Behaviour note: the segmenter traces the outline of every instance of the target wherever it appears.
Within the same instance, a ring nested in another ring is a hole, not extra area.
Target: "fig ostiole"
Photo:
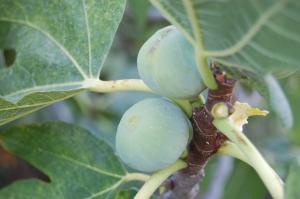
[[[177,105],[165,99],[157,98],[151,98],[140,101],[127,110],[123,116],[117,128],[116,141],[116,150],[119,157],[131,168],[144,172],[153,172],[168,167],[178,159],[184,152],[189,141],[190,135],[192,131],[190,122],[186,116]]]

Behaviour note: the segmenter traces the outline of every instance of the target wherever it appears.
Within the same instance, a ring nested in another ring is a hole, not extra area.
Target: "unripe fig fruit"
[[[198,96],[206,87],[201,78],[196,65],[194,48],[181,33],[177,30],[175,26],[168,26],[159,30],[146,41],[139,52],[137,60],[138,71],[140,76],[143,80],[151,89],[160,94],[171,98],[188,99]]]
[[[127,110],[123,116],[117,128],[116,141],[116,150],[119,157],[129,166],[134,169],[145,172],[153,172],[167,167],[176,161],[181,155],[186,148],[189,140],[189,135],[191,131],[191,127],[190,122],[186,116],[178,106],[167,100],[158,98],[151,98],[140,101]]]

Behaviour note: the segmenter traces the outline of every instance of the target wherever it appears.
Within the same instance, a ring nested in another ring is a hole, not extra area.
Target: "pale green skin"
[[[160,94],[171,98],[186,99],[190,99],[199,95],[206,87],[201,78],[197,68],[193,47],[179,31],[173,26],[168,26],[158,31],[147,40],[139,51],[137,62],[139,74],[143,80],[151,89]]]
[[[168,100],[157,98],[151,98],[140,101],[125,112],[118,126],[116,137],[116,150],[119,157],[129,166],[134,169],[144,172],[153,172],[167,167],[176,161],[181,155],[186,148],[189,140],[189,134],[191,131],[191,126],[189,120],[179,107]]]

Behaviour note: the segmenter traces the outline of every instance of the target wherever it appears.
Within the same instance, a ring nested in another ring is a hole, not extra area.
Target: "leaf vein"
[[[287,1],[288,0],[280,0],[273,5],[268,8],[249,29],[245,35],[237,42],[229,48],[217,51],[204,51],[205,55],[207,56],[224,57],[232,55],[236,53],[248,44],[249,42],[258,32],[269,20],[272,17],[280,11],[285,5]]]
[[[69,86],[82,86],[83,84],[83,82],[79,81],[81,82],[70,82],[57,84],[45,85],[41,86],[37,86],[30,88],[19,90],[15,92],[10,93],[2,97],[6,98],[11,97],[22,94],[36,92],[40,91],[44,89],[50,89],[62,87]]]
[[[86,28],[88,44],[88,48],[89,70],[89,75],[91,79],[93,77],[92,72],[92,59],[91,42],[91,34],[90,29],[88,16],[87,9],[86,1],[84,0],[82,0],[83,7],[85,19]]]
[[[194,43],[195,42],[194,39],[185,29],[178,21],[175,17],[170,14],[167,9],[163,6],[163,2],[159,2],[159,0],[150,0],[153,5],[158,9],[159,9],[162,14],[173,24],[183,33],[190,43]]]
[[[45,31],[34,24],[33,24],[30,22],[21,20],[5,18],[1,17],[3,18],[0,18],[0,21],[8,22],[13,23],[15,23],[28,26],[34,29],[35,29],[43,34],[58,46],[61,50],[69,59],[76,68],[80,74],[81,74],[84,79],[88,79],[88,77],[85,73],[82,68],[75,59],[65,47],[60,43],[51,35]]]
[[[249,46],[256,50],[256,51],[260,53],[266,57],[283,62],[298,66],[298,62],[295,60],[293,60],[290,58],[285,57],[279,54],[274,54],[274,52],[269,50],[270,49],[265,48],[257,43],[252,41],[253,42],[249,42]]]
[[[294,41],[298,43],[300,43],[300,39],[299,34],[294,34],[293,32],[289,31],[286,30],[279,26],[271,22],[266,24],[267,26],[268,27],[274,32],[286,38]]]
[[[58,158],[74,163],[76,166],[76,164],[82,167],[84,167],[91,170],[101,174],[115,178],[123,178],[123,176],[108,172],[109,171],[102,170],[96,167],[91,166],[85,163],[83,163],[77,160],[63,155],[59,155],[51,151],[45,150],[41,148],[37,149],[40,150],[42,152],[47,153]]]
[[[100,196],[113,190],[120,186],[123,182],[123,179],[120,180],[111,186],[101,191],[90,196],[84,199],[90,199]]]

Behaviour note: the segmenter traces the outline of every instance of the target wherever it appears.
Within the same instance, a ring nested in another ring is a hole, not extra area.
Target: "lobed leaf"
[[[123,14],[125,5],[125,0],[112,0],[108,1],[86,0],[55,0],[51,1],[43,0],[0,0],[0,49],[13,49],[16,53],[16,59],[13,65],[8,68],[0,67],[0,92],[1,104],[16,103],[25,96],[29,96],[21,101],[29,101],[34,108],[28,108],[26,112],[22,111],[23,115],[36,110],[40,101],[36,100],[37,96],[32,94],[37,92],[64,91],[75,91],[73,92],[66,92],[64,97],[61,97],[61,93],[51,93],[51,99],[44,106],[72,96],[81,89],[89,87],[89,82],[99,79],[101,68],[110,48],[114,36]],[[0,114],[5,115],[10,114],[0,110]],[[0,117],[2,121],[7,118]]]

